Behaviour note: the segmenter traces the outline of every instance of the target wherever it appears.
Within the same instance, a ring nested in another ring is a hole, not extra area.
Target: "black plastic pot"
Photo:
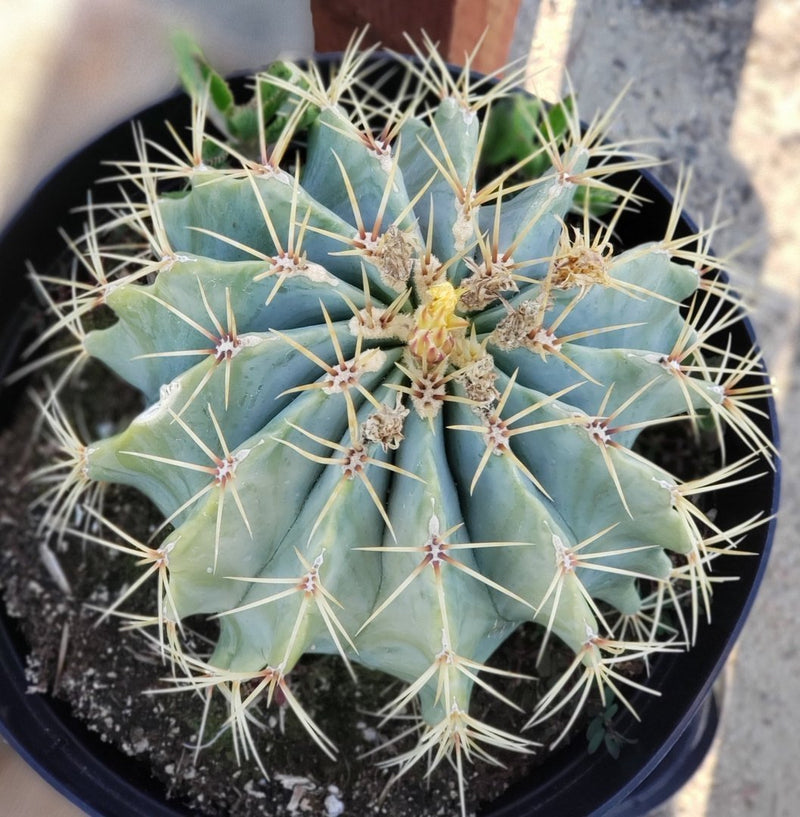
[[[716,708],[710,691],[745,621],[764,571],[774,531],[774,521],[749,533],[744,548],[761,556],[736,560],[740,581],[718,585],[714,594],[714,625],[700,628],[697,645],[686,654],[663,655],[655,662],[651,683],[662,696],[633,696],[642,723],[622,715],[617,727],[637,743],[616,760],[603,751],[588,756],[585,741],[579,740],[550,756],[530,780],[514,787],[484,813],[483,817],[635,817],[653,807],[680,786],[703,758],[716,724]],[[12,746],[48,781],[89,814],[105,817],[174,817],[189,814],[177,804],[166,802],[163,786],[149,776],[148,768],[102,743],[67,712],[65,706],[42,695],[28,695],[23,671],[25,650],[14,621],[0,614],[0,730]],[[85,190],[109,172],[103,161],[134,157],[130,124],[122,124],[79,153],[39,187],[0,240],[0,380],[9,370],[17,350],[26,312],[34,307],[34,299],[25,278],[26,260],[43,271],[64,247],[56,227],[75,233],[84,219],[72,210],[85,204]],[[645,173],[636,193],[652,200],[642,215],[627,215],[618,226],[620,246],[663,238],[672,199],[655,179]],[[728,528],[758,512],[772,515],[777,510],[779,478],[777,470],[753,483],[726,490],[717,523]],[[189,120],[189,105],[184,97],[174,97],[154,106],[137,117],[150,137],[167,140],[166,119],[181,129]],[[21,405],[20,386],[0,392],[0,428]],[[754,344],[753,326],[745,319],[734,328],[735,344],[744,351]],[[765,412],[762,429],[777,443],[777,425],[774,403],[766,398],[760,407]],[[744,453],[737,439],[729,440],[731,462]],[[695,230],[686,217],[679,228],[685,233]],[[93,192],[96,203],[103,195],[102,185]],[[104,192],[110,199],[116,194],[112,184]]]

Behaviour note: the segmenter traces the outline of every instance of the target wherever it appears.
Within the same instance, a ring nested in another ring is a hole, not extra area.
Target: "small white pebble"
[[[264,792],[260,791],[255,788],[255,784],[253,780],[248,780],[244,787],[245,792],[250,796],[257,799],[262,799],[266,798],[266,794]]]
[[[149,747],[149,740],[145,737],[143,737],[132,744],[132,750],[134,754],[139,754],[145,752]]]
[[[344,813],[345,809],[344,804],[335,794],[331,793],[325,798],[324,803],[326,811],[326,817],[339,817]]]
[[[369,743],[374,744],[380,742],[380,737],[376,729],[365,724],[360,728],[363,739]]]

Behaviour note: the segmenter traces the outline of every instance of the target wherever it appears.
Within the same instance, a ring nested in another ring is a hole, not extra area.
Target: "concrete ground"
[[[777,382],[783,446],[783,501],[777,536],[767,576],[728,671],[723,720],[717,743],[703,768],[678,797],[649,817],[796,817],[800,798],[800,778],[795,771],[800,752],[800,661],[796,628],[800,577],[800,554],[796,532],[800,521],[797,410],[800,387],[797,356],[800,337],[800,109],[800,1],[787,0],[522,0],[513,46],[513,56],[535,60],[538,85],[558,86],[565,65],[585,115],[609,104],[629,79],[634,83],[621,104],[613,135],[625,138],[649,133],[660,139],[655,151],[691,168],[694,175],[688,207],[695,218],[708,225],[720,197],[720,219],[731,224],[714,241],[716,252],[724,255],[749,241],[735,260],[733,277],[754,308],[752,317],[769,366]],[[678,163],[657,171],[668,184],[674,181]]]
[[[621,104],[613,136],[653,135],[657,153],[693,168],[694,178],[688,209],[708,225],[720,196],[719,217],[731,224],[714,242],[717,253],[729,253],[749,241],[737,256],[734,279],[754,306],[753,319],[771,370],[778,382],[783,441],[783,507],[772,559],[762,590],[727,673],[725,710],[719,738],[704,767],[680,794],[650,817],[795,817],[800,796],[800,779],[795,770],[800,751],[800,661],[796,634],[800,552],[793,536],[800,520],[800,433],[795,427],[800,387],[796,357],[800,335],[800,53],[800,0],[522,0],[511,55],[532,62],[538,88],[545,92],[562,85],[566,68],[585,114],[609,104],[629,79],[634,83]],[[116,88],[122,75],[130,91],[122,106],[132,110],[171,87],[163,33],[165,16],[189,13],[187,0],[37,0],[0,0],[0,225],[35,182],[85,138],[122,113]],[[225,71],[265,61],[264,44],[248,21],[260,14],[257,0],[228,0],[226,16],[235,5],[240,25],[215,26],[213,2],[196,0],[191,12],[209,56]],[[75,817],[80,813],[46,786],[8,750],[0,748],[0,817]],[[668,183],[675,182],[677,163],[658,171]],[[304,36],[298,27],[292,44],[302,49]]]

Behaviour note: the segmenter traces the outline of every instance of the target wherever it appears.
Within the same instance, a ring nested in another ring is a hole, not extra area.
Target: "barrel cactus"
[[[89,279],[34,279],[58,320],[36,345],[66,329],[76,341],[45,357],[70,361],[37,403],[62,453],[42,471],[42,529],[132,555],[143,572],[108,612],[123,613],[126,599],[145,581],[158,582],[157,605],[150,618],[136,619],[172,666],[169,688],[224,695],[240,752],[262,765],[252,712],[276,698],[287,702],[323,753],[337,750],[292,689],[292,671],[307,653],[336,653],[357,677],[357,663],[405,682],[381,715],[411,717],[417,742],[384,761],[400,776],[424,758],[429,768],[450,759],[463,789],[463,762],[534,749],[524,727],[567,712],[557,744],[590,698],[613,696],[631,710],[630,691],[646,688],[646,678],[620,671],[620,663],[689,647],[712,596],[708,565],[761,520],[723,531],[692,497],[750,477],[756,460],[771,464],[773,451],[750,412],[769,387],[743,385],[762,370],[758,354],[735,355],[725,333],[741,314],[701,236],[677,236],[681,196],[662,240],[617,251],[614,228],[624,211],[642,205],[634,189],[616,189],[612,174],[647,163],[603,139],[606,117],[585,128],[568,106],[557,134],[545,116],[531,132],[531,154],[488,172],[482,149],[493,108],[514,92],[512,79],[491,82],[448,70],[432,45],[401,65],[391,98],[375,80],[378,60],[355,45],[330,77],[313,65],[283,66],[255,79],[255,105],[239,109],[212,71],[194,100],[192,138],[161,147],[137,133],[139,162],[119,165],[124,194],[102,219],[91,206],[86,233],[70,242]],[[520,708],[494,687],[507,670],[487,663],[499,645],[525,621],[541,625],[541,648],[530,657],[530,676],[556,641],[575,658],[513,732],[480,721],[469,708],[475,685]],[[89,356],[141,391],[146,407],[125,429],[87,444],[59,404],[59,389]],[[635,446],[641,430],[677,420],[733,432],[751,453],[683,482]],[[164,519],[151,541],[141,542],[103,515],[101,498],[107,483],[133,485],[156,505]],[[183,622],[197,614],[218,618],[219,637],[210,653],[195,654],[183,637]],[[617,197],[604,223],[596,223],[591,203],[597,190]],[[230,140],[206,126],[210,107]],[[537,176],[519,174],[533,157],[544,167]],[[114,316],[105,327],[92,319],[98,308]],[[252,139],[242,138],[234,122],[249,122]]]

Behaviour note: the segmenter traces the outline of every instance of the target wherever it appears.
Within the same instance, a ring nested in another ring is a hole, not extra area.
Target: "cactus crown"
[[[614,227],[624,211],[640,204],[634,190],[616,190],[611,174],[648,163],[603,141],[605,117],[585,128],[568,107],[558,134],[542,119],[529,155],[487,176],[481,156],[491,109],[511,92],[513,81],[474,80],[468,69],[452,74],[431,45],[402,65],[396,98],[383,96],[374,58],[354,43],[331,78],[311,65],[273,71],[256,79],[250,145],[213,136],[206,126],[210,94],[196,95],[190,144],[152,145],[137,131],[138,162],[120,165],[125,194],[100,220],[90,205],[86,233],[71,243],[89,280],[58,282],[70,294],[58,301],[44,276],[33,277],[57,319],[38,345],[63,328],[76,341],[57,354],[69,362],[38,405],[62,452],[44,474],[60,478],[42,495],[43,528],[58,537],[79,537],[134,556],[158,587],[158,609],[138,627],[154,627],[160,650],[174,665],[173,689],[225,691],[238,744],[260,764],[250,711],[280,691],[322,752],[336,749],[292,692],[291,671],[306,653],[338,653],[344,661],[382,670],[407,684],[382,712],[385,719],[414,713],[418,742],[385,762],[402,775],[424,757],[430,768],[449,757],[463,782],[463,760],[493,759],[496,750],[532,751],[531,741],[483,722],[469,712],[474,684],[517,706],[494,689],[488,657],[522,622],[535,621],[545,631],[539,656],[558,638],[574,653],[574,661],[519,725],[537,723],[570,706],[569,728],[590,695],[612,696],[631,709],[627,693],[644,685],[616,669],[621,661],[688,647],[712,596],[708,565],[762,519],[722,531],[691,497],[751,477],[756,460],[772,462],[772,446],[750,417],[750,403],[768,393],[769,386],[742,387],[762,366],[756,352],[739,357],[726,345],[725,332],[742,314],[706,249],[707,236],[676,237],[682,194],[662,240],[617,252]],[[62,384],[90,356],[142,391],[147,408],[119,433],[87,444],[78,439],[57,398]],[[734,431],[752,453],[684,483],[632,448],[641,429],[677,419]],[[101,515],[99,497],[109,481],[135,486],[161,510],[165,521],[152,542],[140,542]],[[198,613],[219,617],[220,636],[210,655],[192,654],[182,636],[182,621]],[[612,191],[617,204],[603,225],[591,218],[591,193]],[[100,305],[114,311],[113,325],[87,331],[87,317]],[[71,517],[85,505],[95,530],[77,530]],[[532,179],[518,173],[534,159],[544,168]],[[118,246],[120,228],[139,238]],[[673,608],[675,628],[662,623],[666,608]]]

